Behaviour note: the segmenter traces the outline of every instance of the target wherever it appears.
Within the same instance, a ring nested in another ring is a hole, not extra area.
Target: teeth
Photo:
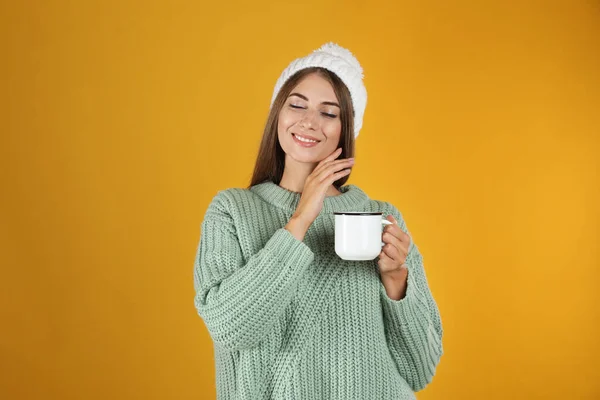
[[[297,139],[303,142],[312,143],[317,143],[317,141],[316,140],[312,140],[301,137],[298,135],[294,135]]]

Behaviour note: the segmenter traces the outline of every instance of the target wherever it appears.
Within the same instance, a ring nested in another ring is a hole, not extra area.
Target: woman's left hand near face
[[[410,243],[410,236],[400,229],[396,220],[393,216],[389,215],[385,218],[394,224],[392,224],[385,226],[382,240],[385,244],[379,256],[378,263],[380,274],[395,274],[405,272],[407,273],[406,259],[408,254]]]

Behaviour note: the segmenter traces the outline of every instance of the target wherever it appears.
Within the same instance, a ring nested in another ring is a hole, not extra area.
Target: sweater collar
[[[339,188],[341,194],[336,196],[331,196],[325,197],[322,212],[327,213],[349,211],[362,211],[362,208],[369,199],[367,195],[357,186],[350,184]],[[291,211],[295,211],[301,197],[301,193],[290,191],[278,185],[271,181],[267,181],[262,183],[252,186],[250,190],[274,206]]]

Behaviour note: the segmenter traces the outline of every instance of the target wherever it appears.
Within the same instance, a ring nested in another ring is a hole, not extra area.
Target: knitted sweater
[[[398,302],[389,298],[379,277],[377,259],[368,261],[347,261],[339,258],[334,251],[334,211],[381,212],[395,216],[402,230],[408,232],[400,212],[390,203],[371,199],[355,185],[342,186],[340,195],[325,198],[322,211],[310,227],[303,241],[298,240],[284,228],[298,205],[301,194],[289,191],[271,182],[265,182],[247,189],[233,188],[217,192],[208,208],[201,226],[201,235],[194,266],[195,305],[213,340],[218,400],[306,399],[315,400],[415,399],[414,392],[422,389],[431,381],[442,353],[442,329],[439,311],[428,286],[420,252],[412,240],[407,260],[408,282],[406,296]]]

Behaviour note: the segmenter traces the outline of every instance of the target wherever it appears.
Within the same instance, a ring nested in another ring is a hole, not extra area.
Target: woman
[[[195,305],[213,340],[218,399],[415,399],[414,392],[422,389],[431,381],[442,353],[442,328],[439,312],[428,286],[419,249],[412,241],[400,212],[390,203],[371,199],[356,185],[345,185],[353,165],[354,140],[361,129],[366,100],[360,64],[348,50],[331,43],[290,64],[277,81],[252,180],[249,189],[233,188],[217,193],[206,212],[195,264]],[[383,236],[384,246],[377,261],[348,261],[340,259],[334,252],[334,211],[383,212],[393,224],[386,226]]]

